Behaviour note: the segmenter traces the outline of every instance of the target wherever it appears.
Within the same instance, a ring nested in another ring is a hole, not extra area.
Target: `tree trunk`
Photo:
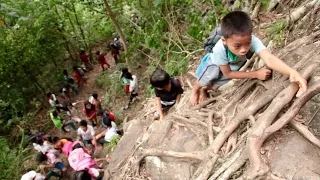
[[[116,29],[116,30],[118,33],[123,44],[124,50],[126,55],[128,51],[127,44],[125,37],[119,25],[116,20],[111,8],[108,3],[107,0],[104,0],[105,5],[106,7],[107,13],[108,13],[111,20]],[[127,56],[125,57],[126,63],[127,64],[129,71],[131,68],[131,64]]]
[[[83,40],[84,45],[87,51],[89,51],[88,44],[87,45],[86,40],[83,29],[82,28],[82,27],[77,14],[74,3],[70,3],[72,4],[72,9],[74,13],[76,21],[77,24],[80,30],[81,36]]]

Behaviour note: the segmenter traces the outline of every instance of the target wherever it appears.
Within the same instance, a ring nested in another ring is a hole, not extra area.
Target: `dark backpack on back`
[[[210,34],[210,36],[205,40],[204,44],[204,48],[207,54],[208,53],[212,53],[212,50],[213,48],[216,44],[221,38],[222,36],[222,32],[221,27],[219,24]],[[250,59],[252,57],[254,53],[250,51],[246,54],[247,59]],[[227,51],[227,47],[225,45],[225,47]]]

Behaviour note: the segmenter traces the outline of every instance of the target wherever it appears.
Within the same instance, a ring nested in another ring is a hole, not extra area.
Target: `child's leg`
[[[59,177],[60,179],[61,175],[53,171],[49,171],[46,175],[46,178],[44,179],[49,180],[52,176],[56,177]]]
[[[103,72],[104,70],[104,64],[102,62],[100,65],[102,69]]]
[[[208,65],[204,67],[203,70],[199,70],[199,72],[195,75],[197,76],[197,80],[193,87],[192,93],[190,97],[190,101],[192,105],[195,105],[207,99],[207,92],[208,88],[203,88],[207,86],[209,87],[212,83],[213,80],[216,80],[220,78],[220,69],[218,66],[214,65]],[[199,100],[199,95],[201,96],[200,101]]]
[[[76,131],[76,129],[75,124],[71,121],[70,120],[66,122],[63,124],[63,130],[64,128],[65,127],[70,126],[72,129]]]
[[[64,173],[64,171],[65,173],[67,169],[66,169],[65,165],[61,162],[57,162],[55,165],[55,168],[59,169],[61,172],[61,177],[63,177]]]
[[[213,84],[211,84],[205,87],[203,87],[200,89],[199,102],[202,102],[208,99],[208,90],[212,90],[213,88]]]

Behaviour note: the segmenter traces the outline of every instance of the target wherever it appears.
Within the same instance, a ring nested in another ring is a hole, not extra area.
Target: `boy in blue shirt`
[[[266,64],[270,68],[290,77],[290,81],[298,83],[300,88],[300,89],[296,96],[307,90],[307,81],[295,70],[291,68],[278,58],[269,52],[259,39],[256,36],[252,35],[253,27],[251,19],[245,12],[239,11],[233,11],[226,15],[222,20],[221,28],[222,32],[222,37],[215,45],[212,50],[212,53],[208,53],[203,59],[196,72],[197,80],[194,85],[190,99],[191,104],[195,105],[207,99],[207,90],[211,88],[220,86],[232,79],[237,79],[256,78],[262,80],[268,79],[271,74],[271,70],[267,68],[263,68],[252,72],[239,72],[240,67],[244,65],[246,61],[246,54],[250,51],[258,54],[258,55]]]

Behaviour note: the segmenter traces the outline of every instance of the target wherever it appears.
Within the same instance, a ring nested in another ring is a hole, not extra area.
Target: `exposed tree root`
[[[248,174],[247,179],[256,179],[257,177],[265,175],[264,173],[269,173],[269,171],[266,171],[266,166],[263,161],[260,154],[260,150],[263,143],[265,139],[263,138],[265,131],[271,124],[283,107],[289,103],[295,95],[298,90],[298,85],[294,83],[279,93],[264,112],[258,119],[252,128],[252,131],[249,136],[247,142],[249,153],[250,167],[250,171]],[[318,64],[313,64],[304,70],[303,76],[308,79],[311,75]],[[279,126],[280,128],[284,126]]]
[[[247,161],[248,158],[246,150],[245,151],[244,149],[238,157],[226,170],[227,171],[225,171],[219,176],[218,180],[226,180],[230,179],[230,176],[240,169]]]
[[[307,3],[307,4],[300,7],[291,13],[288,18],[288,22],[291,24],[296,22],[298,20],[302,18],[307,12],[308,11],[313,7],[315,6],[315,4],[320,0],[313,0]]]
[[[208,179],[212,171],[214,165],[219,156],[218,155],[214,155],[214,156],[205,162],[204,166],[199,167],[197,171],[194,174],[192,178],[192,180],[201,180]]]
[[[209,117],[207,119],[208,130],[209,144],[212,144],[214,138],[213,137],[213,128],[212,130],[213,123],[214,111],[212,111],[209,113]]]
[[[205,107],[211,103],[218,100],[218,98],[216,97],[212,98],[211,98],[205,101],[204,101],[201,103],[197,105],[192,109],[197,110],[198,110],[204,107]]]
[[[228,139],[226,149],[224,155],[225,153],[225,155],[234,150],[235,147],[237,143],[237,139],[238,135],[237,137],[237,132],[235,132],[231,134]]]
[[[292,126],[301,134],[308,140],[315,145],[320,148],[320,140],[314,135],[309,131],[307,126],[293,120],[291,120],[290,123],[291,127]]]

